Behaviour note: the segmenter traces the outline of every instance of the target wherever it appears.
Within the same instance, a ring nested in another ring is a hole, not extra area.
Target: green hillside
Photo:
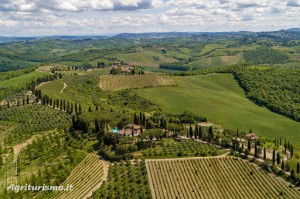
[[[281,137],[285,136],[288,140],[293,140],[293,143],[300,143],[300,133],[299,135],[300,124],[290,119],[272,112],[265,108],[256,105],[248,99],[246,97],[243,91],[238,85],[231,74],[214,74],[212,75],[184,77],[176,77],[175,79],[179,86],[177,87],[149,88],[136,90],[135,92],[141,96],[161,106],[165,111],[177,113],[187,110],[194,112],[200,115],[206,115],[208,120],[222,125],[230,129],[237,129],[247,131],[252,128],[255,133],[269,137]]]

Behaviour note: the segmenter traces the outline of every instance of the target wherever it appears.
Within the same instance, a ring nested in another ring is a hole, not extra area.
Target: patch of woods
[[[269,70],[263,70],[253,69],[241,68],[234,73],[235,77],[239,83],[246,92],[248,97],[252,100],[258,105],[266,107],[274,112],[278,113],[291,118],[297,121],[300,121],[300,109],[299,105],[300,101],[300,86],[299,81],[300,71],[296,70],[277,70],[273,69]]]
[[[272,49],[267,47],[260,47],[256,49],[249,51],[245,51],[244,54],[245,61],[250,64],[258,65],[259,64],[273,64],[282,63],[287,61],[289,57],[284,53],[277,50]]]
[[[191,67],[190,66],[186,66],[185,63],[181,62],[176,62],[174,63],[163,63],[159,65],[159,68],[173,70],[183,71],[187,71],[191,69]]]

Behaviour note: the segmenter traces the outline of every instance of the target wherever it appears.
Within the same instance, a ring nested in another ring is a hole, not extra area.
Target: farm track
[[[61,89],[60,93],[64,93],[63,92],[67,87],[67,85],[64,81],[63,85],[64,84],[63,88]]]
[[[14,154],[14,158],[13,162],[15,163],[17,160],[18,156],[20,152],[34,141],[34,140],[43,135],[47,135],[51,133],[58,132],[54,130],[55,131],[51,131],[40,134],[38,134],[34,136],[20,144],[13,146]]]

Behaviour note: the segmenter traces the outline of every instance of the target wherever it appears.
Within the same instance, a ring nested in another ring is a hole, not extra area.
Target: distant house
[[[118,137],[128,136],[132,136],[132,129],[133,127],[134,135],[135,136],[139,136],[137,135],[141,134],[141,126],[139,125],[132,124],[128,124],[124,129],[118,130],[116,132],[116,128],[112,130],[113,133],[117,133],[118,135]]]
[[[256,140],[260,138],[255,134],[253,133],[248,133],[250,134],[246,134],[245,137],[247,140]]]

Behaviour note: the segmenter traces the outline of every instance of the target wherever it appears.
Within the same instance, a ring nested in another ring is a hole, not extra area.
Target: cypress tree
[[[141,112],[140,112],[139,117],[139,121],[141,125],[143,122],[143,116]]]
[[[134,113],[134,124],[138,125],[136,124],[138,124],[138,119],[136,113]]]
[[[282,140],[280,136],[280,147],[282,144]]]
[[[294,154],[294,150],[292,145],[290,145],[290,158],[292,158]]]
[[[61,111],[63,108],[63,102],[61,98],[60,102],[60,106],[59,107]]]
[[[198,136],[198,125],[196,123],[195,128],[195,136],[194,134],[196,140]]]
[[[201,139],[202,139],[203,133],[202,126],[200,125],[198,129],[199,133],[198,134],[198,138]]]
[[[64,98],[63,103],[63,110],[66,111],[66,102]]]
[[[266,157],[266,148],[264,148],[264,153],[263,158],[265,161]]]
[[[286,170],[286,171],[290,171],[290,164],[288,163],[287,162],[285,166]]]
[[[275,149],[273,150],[272,161],[273,165],[275,165],[275,159],[276,153]]]
[[[300,163],[297,163],[297,174],[299,174],[300,172]]]
[[[277,164],[280,164],[281,157],[280,156],[280,152],[278,152],[277,155],[277,159],[276,160]]]
[[[190,123],[189,132],[189,137],[192,138],[193,134],[193,132],[191,124]]]
[[[142,125],[145,126],[146,126],[146,118],[145,114],[143,114],[143,118]]]
[[[257,148],[257,142],[255,140],[255,146],[254,157],[258,157]]]
[[[209,136],[209,142],[211,142],[213,138],[213,129],[211,125],[209,128],[208,138]]]
[[[282,160],[281,169],[284,170],[284,164],[285,166],[284,162],[284,158],[282,158]]]
[[[236,136],[238,139],[239,135],[239,129],[237,129]]]
[[[248,150],[251,151],[251,142],[249,138],[248,141]]]
[[[286,140],[285,138],[284,149],[286,155],[287,145]]]
[[[293,168],[290,173],[290,178],[293,180],[295,180],[295,173]]]
[[[134,137],[134,128],[132,124],[132,137]]]
[[[80,115],[82,112],[82,108],[80,104],[79,105],[78,111]]]

